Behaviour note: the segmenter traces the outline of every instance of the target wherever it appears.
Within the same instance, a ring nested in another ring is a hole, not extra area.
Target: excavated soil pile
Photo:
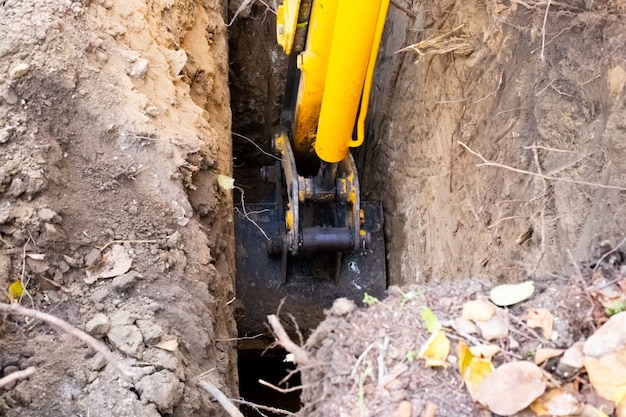
[[[234,345],[228,340],[237,334],[228,301],[234,296],[232,208],[230,196],[218,187],[217,174],[229,175],[232,170],[226,34],[224,20],[225,6],[217,1],[76,1],[56,0],[46,1],[0,1],[0,282],[5,303],[9,295],[24,306],[53,314],[105,342],[131,369],[134,377],[124,378],[103,357],[74,338],[42,322],[5,314],[0,331],[0,367],[3,376],[34,365],[35,375],[0,388],[0,416],[98,416],[221,415],[222,410],[196,387],[196,376],[211,371],[204,377],[229,395],[236,395],[237,383]],[[8,291],[13,282],[20,281],[25,291]]]

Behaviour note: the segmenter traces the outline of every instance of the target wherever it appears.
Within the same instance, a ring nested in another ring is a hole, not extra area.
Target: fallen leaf
[[[502,339],[508,336],[509,329],[506,322],[500,315],[496,314],[490,320],[486,321],[476,321],[475,324],[477,325],[481,332],[482,337],[486,340]]]
[[[436,315],[431,309],[426,307],[423,311],[422,315],[422,319],[423,319],[429,332],[432,333],[438,332],[442,327]]]
[[[483,382],[486,377],[492,372],[494,368],[490,358],[483,358],[476,355],[472,352],[472,348],[468,348],[467,344],[463,341],[459,341],[457,352],[458,362],[458,367],[463,381],[473,399],[476,400],[476,391]]]
[[[418,358],[424,358],[426,366],[440,366],[447,367],[448,364],[446,360],[450,350],[450,342],[443,330],[440,330],[432,334],[425,343],[418,354]]]
[[[531,362],[523,361],[516,361],[507,363],[497,368],[487,376],[478,388],[476,392],[476,399],[494,413],[506,416],[512,415],[522,410],[528,406],[536,399],[543,394],[546,388],[546,382],[542,370]]]
[[[394,417],[411,417],[412,411],[411,403],[408,401],[404,400],[400,402],[400,403],[394,414]]]
[[[9,285],[8,290],[9,298],[11,302],[14,302],[19,301],[24,292],[24,288],[21,281],[20,280],[16,280]]]
[[[172,340],[162,341],[153,346],[157,348],[158,348],[172,352],[176,351],[178,348],[178,341],[175,339]]]
[[[530,298],[534,292],[534,281],[527,281],[519,284],[505,284],[494,287],[490,292],[490,299],[495,305],[503,307],[513,305]]]
[[[44,254],[34,254],[28,253],[30,254],[26,254],[26,257],[31,259],[38,260],[44,260],[46,255]]]
[[[527,325],[532,328],[541,328],[543,332],[543,336],[550,341],[552,337],[552,331],[554,320],[554,316],[549,310],[541,308],[532,308],[528,310]]]
[[[555,388],[541,396],[532,403],[529,407],[539,416],[565,416],[578,415],[583,411],[584,406],[573,393],[557,388]]]
[[[123,274],[129,271],[132,265],[132,259],[122,245],[113,245],[110,251],[104,254],[101,260],[97,263],[86,269],[86,277],[84,280],[87,284],[91,284],[102,278],[112,278]]]
[[[534,362],[538,365],[554,357],[561,355],[564,351],[563,349],[543,348],[537,348],[535,355]]]
[[[478,358],[490,359],[497,354],[501,350],[499,346],[490,344],[480,344],[482,345],[473,346],[469,348],[472,355]]]
[[[613,316],[586,341],[583,348],[584,358],[584,366],[588,374],[590,382],[600,396],[613,402],[619,387],[626,384],[626,311]]]
[[[49,267],[48,263],[38,258],[34,258],[27,256],[25,260],[25,261],[29,268],[31,272],[38,274],[40,274],[48,270],[50,268]]]
[[[585,341],[579,341],[570,347],[564,352],[560,362],[570,367],[579,369],[583,367],[584,363],[584,355],[583,350]]]
[[[462,314],[462,318],[473,321],[486,321],[490,319],[494,316],[495,312],[495,307],[491,304],[484,300],[472,300],[467,302],[463,305]]]
[[[218,174],[217,177],[218,183],[220,187],[224,190],[230,190],[234,189],[234,182],[235,182],[234,178],[222,174]]]

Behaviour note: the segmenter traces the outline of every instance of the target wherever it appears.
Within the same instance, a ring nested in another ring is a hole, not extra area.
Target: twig
[[[199,381],[198,384],[199,386],[213,396],[226,412],[232,417],[244,417],[242,413],[238,409],[216,386],[211,383],[207,381]]]
[[[258,379],[259,384],[266,386],[284,394],[301,390],[306,386],[303,385],[296,386],[294,387],[286,388],[282,388],[272,384],[262,379]]]
[[[230,400],[233,402],[251,407],[255,409],[262,410],[278,414],[282,414],[290,416],[297,416],[297,414],[290,411],[278,408],[272,407],[267,406],[254,403],[244,400],[231,398]]]
[[[28,377],[36,372],[36,368],[31,366],[23,370],[17,371],[10,374],[0,379],[0,388],[1,388],[15,381],[27,378]]]
[[[265,151],[255,142],[251,139],[243,135],[239,134],[235,132],[232,132],[232,135],[243,139],[249,142],[253,145],[263,154],[276,160],[281,161],[281,158],[278,157],[272,154]]]
[[[98,248],[101,251],[105,250],[107,247],[113,244],[122,243],[156,243],[159,241],[155,240],[112,240],[103,246]]]
[[[545,61],[544,52],[545,46],[546,28],[546,24],[549,10],[551,2],[551,0],[547,1],[546,9],[543,22],[542,33],[542,42],[541,53],[540,55],[541,61]]]
[[[75,337],[97,352],[101,353],[108,362],[116,367],[124,375],[128,377],[132,377],[134,373],[102,343],[83,331],[71,325],[65,321],[55,316],[32,309],[26,308],[16,303],[12,304],[0,303],[0,312],[4,312],[10,314],[15,314],[30,317],[44,321],[66,333]]]
[[[289,353],[293,354],[295,363],[301,365],[305,365],[311,362],[311,359],[307,351],[293,342],[289,337],[280,322],[280,321],[276,315],[268,315],[268,321],[278,341]]]
[[[489,166],[501,168],[521,174],[528,175],[553,181],[558,181],[562,182],[608,189],[613,189],[622,191],[626,191],[626,187],[623,187],[611,185],[606,185],[597,183],[593,183],[585,181],[574,180],[565,178],[561,178],[538,174],[534,172],[519,169],[506,165],[498,163],[488,160],[479,153],[471,149],[464,143],[460,141],[456,142],[473,155],[481,159],[483,163],[482,163],[477,166]]]

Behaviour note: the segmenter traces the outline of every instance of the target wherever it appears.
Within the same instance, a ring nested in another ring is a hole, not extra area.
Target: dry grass
[[[465,25],[460,25],[446,33],[408,46],[395,52],[397,53],[412,50],[418,53],[419,56],[417,62],[421,59],[428,56],[441,55],[453,52],[458,55],[470,55],[474,50],[474,45],[469,41],[469,37],[455,34]]]

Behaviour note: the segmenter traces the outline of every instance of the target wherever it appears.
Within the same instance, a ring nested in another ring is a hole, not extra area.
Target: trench
[[[229,86],[231,95],[234,171],[236,187],[234,197],[236,211],[251,211],[255,204],[272,197],[273,187],[260,179],[260,168],[276,163],[271,147],[272,136],[280,122],[288,63],[288,59],[276,41],[275,30],[275,15],[269,13],[263,5],[254,4],[245,15],[239,15],[229,29],[229,58],[230,69]],[[273,340],[266,337],[258,337],[265,329],[264,316],[254,315],[253,320],[240,318],[250,314],[248,310],[238,315],[240,344],[238,349],[239,363],[240,396],[249,401],[290,411],[297,411],[300,404],[298,391],[282,394],[259,384],[259,378],[277,385],[291,371],[293,366],[283,361],[285,352],[267,347]],[[301,332],[305,339],[323,318],[322,306],[317,306],[317,311],[311,314],[311,306],[300,307],[280,304],[278,299],[275,306],[295,315],[298,329],[294,329],[292,323],[285,323],[286,330],[294,334]],[[353,154],[360,165],[371,163],[371,158],[367,158],[367,148]],[[280,387],[291,387],[299,385],[299,375],[295,374]],[[252,408],[242,407],[244,414],[250,416],[261,415]],[[245,292],[243,305],[254,305],[250,299],[250,292]],[[273,294],[253,292],[252,297],[277,297]],[[250,242],[242,243],[240,234],[236,242],[238,250]],[[381,276],[382,288],[386,288],[386,276]],[[333,299],[327,299],[324,306],[328,308]],[[367,195],[369,191],[362,188],[362,194]],[[381,261],[385,270],[384,252]],[[238,288],[238,297],[242,297],[241,288]],[[263,262],[259,259],[259,269]]]

